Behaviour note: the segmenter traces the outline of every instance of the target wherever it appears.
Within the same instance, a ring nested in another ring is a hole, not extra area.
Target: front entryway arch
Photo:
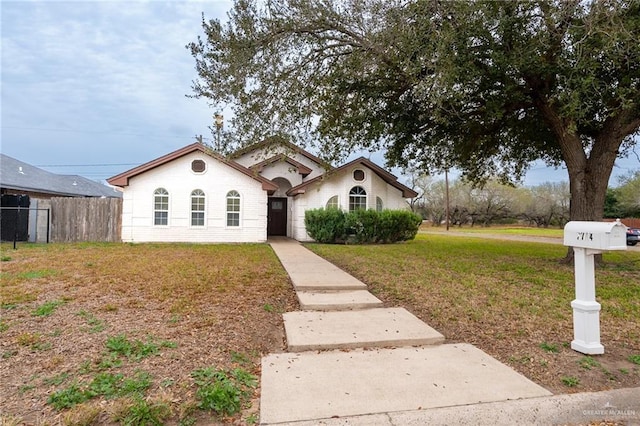
[[[279,177],[272,179],[272,182],[278,185],[278,189],[268,200],[267,233],[268,236],[287,236],[288,220],[288,200],[286,193],[292,186],[288,180],[284,178]]]

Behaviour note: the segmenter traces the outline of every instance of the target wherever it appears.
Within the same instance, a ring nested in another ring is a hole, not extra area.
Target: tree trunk
[[[579,151],[565,157],[569,175],[570,191],[570,221],[601,221],[604,214],[604,205],[608,183],[617,155],[617,148],[620,142],[615,141],[610,137],[597,138],[588,159],[580,146]],[[573,261],[573,249],[569,246],[564,262],[569,263]],[[598,262],[602,256],[598,256]]]
[[[570,120],[563,119],[556,109],[543,96],[535,95],[533,100],[552,131],[555,135],[568,171],[570,188],[570,221],[602,221],[604,210],[604,203],[609,179],[622,141],[626,135],[627,127],[636,125],[632,123],[625,127],[626,113],[607,119],[599,134],[593,138],[590,151],[587,156],[581,137],[571,128],[574,123]],[[564,261],[568,263],[573,261],[573,250],[570,246]]]

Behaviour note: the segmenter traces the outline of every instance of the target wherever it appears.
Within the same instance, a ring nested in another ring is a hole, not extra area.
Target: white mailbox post
[[[574,247],[575,279],[576,299],[571,302],[573,310],[574,339],[571,343],[572,349],[585,354],[604,354],[604,348],[600,342],[600,336],[599,313],[601,306],[595,299],[595,280],[594,255],[606,250],[626,250],[626,226],[618,220],[614,222],[570,221],[564,228],[564,245]]]

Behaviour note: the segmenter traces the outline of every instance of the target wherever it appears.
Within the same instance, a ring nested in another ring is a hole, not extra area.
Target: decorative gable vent
[[[196,173],[203,173],[206,169],[206,163],[202,160],[193,160],[191,164],[192,171]]]

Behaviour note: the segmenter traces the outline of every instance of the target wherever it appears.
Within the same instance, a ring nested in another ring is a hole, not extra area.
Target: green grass
[[[121,373],[112,373],[104,372],[96,374],[90,382],[74,380],[72,384],[65,388],[55,391],[49,396],[48,403],[58,410],[67,409],[96,397],[111,399],[118,397],[124,397],[143,398],[146,392],[150,387],[152,383],[152,378],[149,373],[142,371],[137,371],[134,377],[126,377]],[[50,379],[46,379],[45,384],[60,384],[67,380],[69,376],[65,375],[61,377],[56,376]]]
[[[591,370],[593,368],[601,367],[600,363],[592,357],[588,356],[586,356],[581,358],[578,362],[581,367],[587,370]]]
[[[102,321],[98,319],[91,313],[84,310],[81,310],[76,314],[86,320],[87,324],[89,328],[85,330],[91,333],[97,333],[102,331],[107,327]]]
[[[250,391],[257,386],[257,377],[240,368],[236,368],[229,371],[221,369],[216,369],[212,367],[208,367],[195,370],[191,374],[198,389],[196,393],[198,400],[198,408],[205,410],[210,410],[222,416],[230,416],[239,412],[243,406],[249,400],[251,393]]]
[[[461,227],[450,227],[450,232],[460,232],[478,234],[512,235],[555,238],[561,239],[563,236],[563,229],[555,228],[534,228],[526,227],[504,226],[495,226],[487,227],[477,226],[473,227],[467,226]],[[439,227],[423,226],[420,230],[428,232],[441,232],[446,233],[447,231],[444,226]]]
[[[52,393],[49,397],[47,402],[56,409],[61,410],[72,407],[88,400],[91,398],[90,394],[80,387],[77,383],[73,383],[72,385],[62,390]]]
[[[575,387],[579,385],[581,381],[577,378],[573,376],[562,376],[561,381],[565,386],[570,387]]]
[[[171,415],[171,409],[169,405],[163,402],[155,401],[150,401],[140,398],[135,398],[132,403],[122,412],[114,418],[122,424],[128,426],[161,426],[165,423],[165,419]]]
[[[61,373],[56,375],[45,379],[43,379],[43,384],[48,385],[48,386],[53,385],[57,386],[60,385],[66,381],[70,376],[71,375],[67,372],[63,372]]]
[[[132,341],[128,339],[126,335],[122,334],[121,335],[109,337],[106,342],[105,345],[109,352],[116,355],[119,355],[138,361],[149,356],[158,354],[161,347],[175,348],[177,344],[167,341],[156,341],[153,337],[149,336],[146,342],[137,339]]]
[[[559,353],[559,349],[557,345],[555,344],[551,344],[544,342],[540,344],[540,348],[547,352],[552,353]]]
[[[64,304],[64,301],[60,300],[54,300],[52,301],[46,302],[33,310],[31,314],[33,316],[48,316],[52,314],[60,305]]]
[[[575,282],[573,266],[559,263],[568,250],[563,245],[532,242],[506,241],[428,234],[419,234],[414,241],[401,244],[356,246],[307,244],[308,248],[369,284],[370,290],[392,303],[406,303],[427,322],[444,333],[456,334],[469,327],[474,327],[499,338],[519,341],[532,330],[541,330],[545,339],[561,342],[572,337],[565,331],[571,327],[572,313],[570,303],[575,297]],[[640,256],[634,252],[604,253],[605,267],[596,269],[597,300],[602,304],[601,320],[603,333],[623,333],[634,346],[640,344],[640,286],[632,285],[640,274]]]

